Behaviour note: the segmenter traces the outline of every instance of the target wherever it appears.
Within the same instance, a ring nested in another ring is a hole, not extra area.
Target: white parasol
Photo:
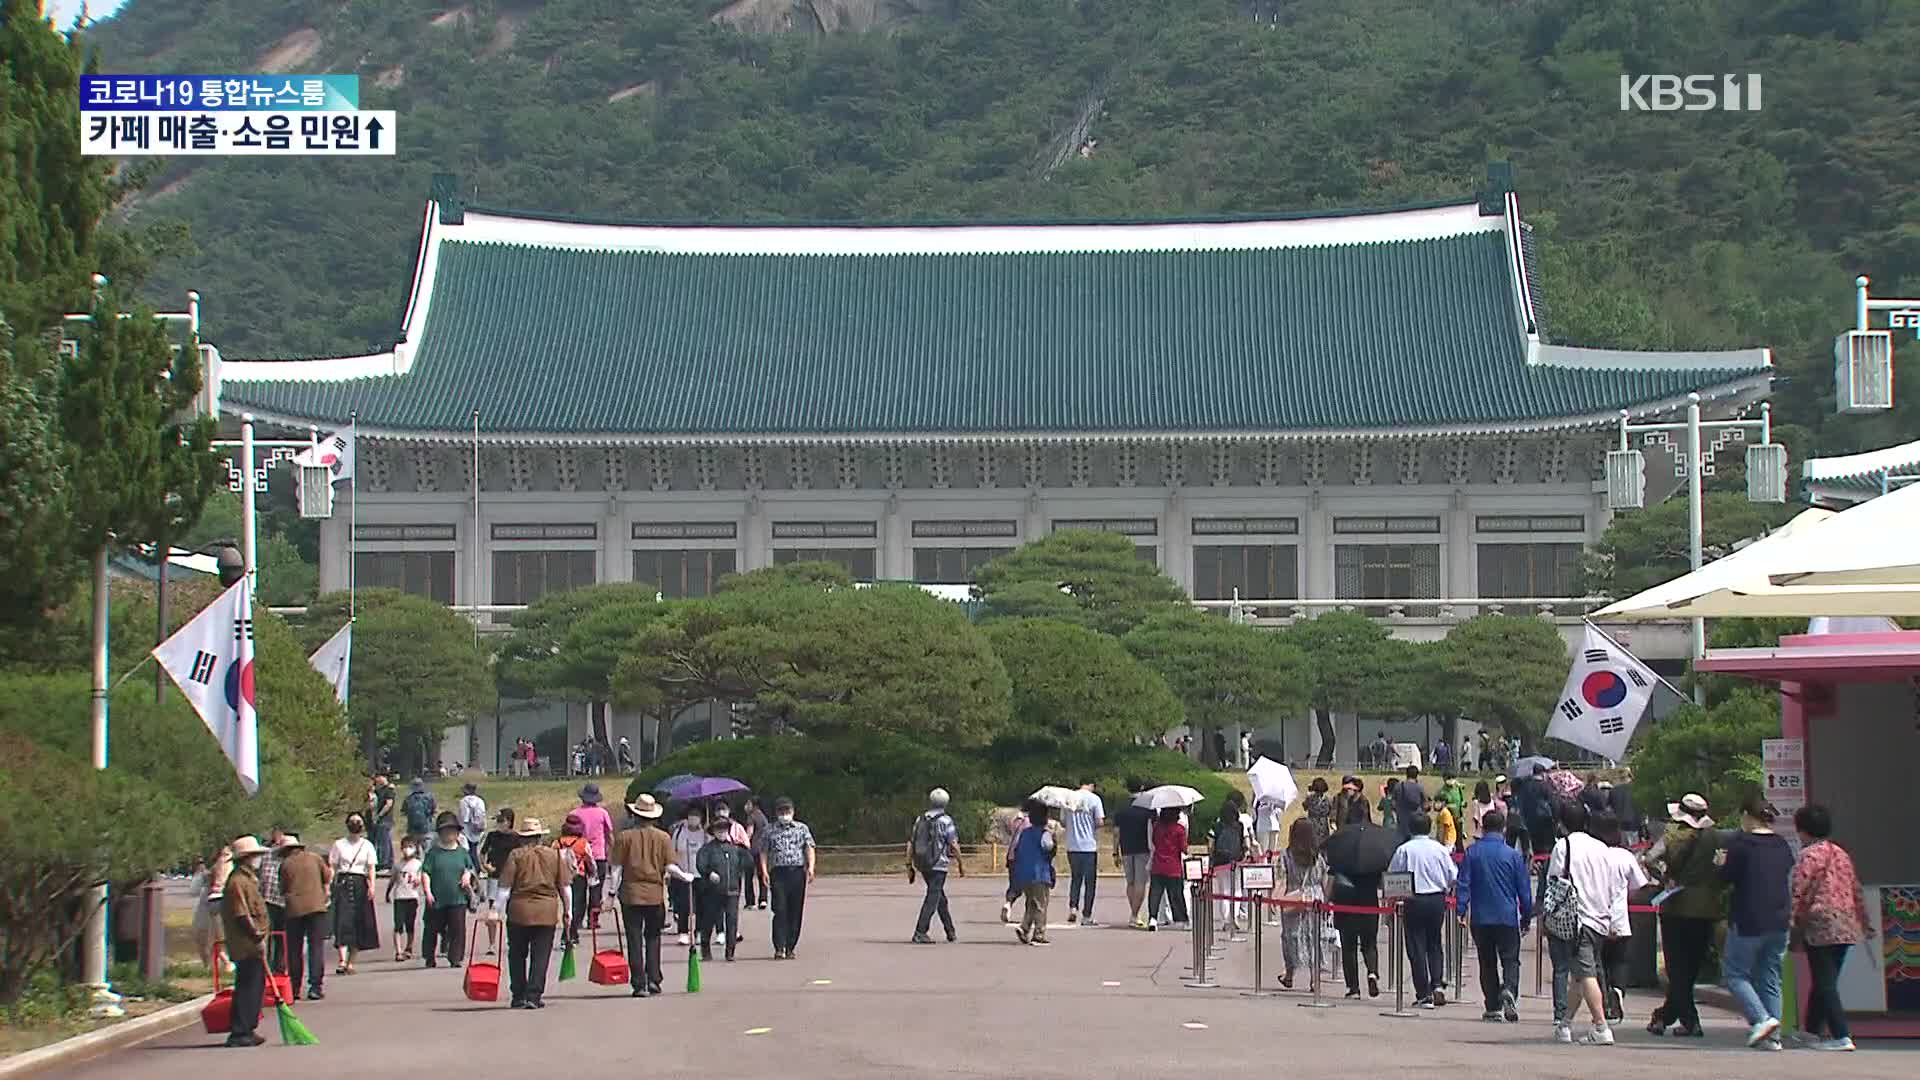
[[[1180,785],[1162,785],[1141,793],[1134,798],[1134,805],[1141,806],[1156,811],[1168,808],[1184,808],[1192,806],[1204,800],[1204,796],[1194,788]]]
[[[1076,810],[1086,808],[1090,803],[1088,793],[1075,789],[1054,785],[1048,785],[1036,790],[1030,797],[1051,808],[1065,810]]]
[[[1298,787],[1288,767],[1264,756],[1254,762],[1247,772],[1248,779],[1253,791],[1255,804],[1272,803],[1284,808],[1290,805],[1298,796]]]

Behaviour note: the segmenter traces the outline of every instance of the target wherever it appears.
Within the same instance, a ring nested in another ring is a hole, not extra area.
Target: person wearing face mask
[[[769,881],[772,900],[772,937],[775,959],[792,960],[800,933],[806,892],[815,875],[816,845],[809,827],[795,820],[795,808],[791,798],[782,797],[775,803],[776,817],[770,825],[760,855],[762,874]]]
[[[336,841],[329,850],[328,864],[332,872],[333,936],[338,953],[336,974],[356,974],[355,959],[359,951],[379,948],[380,942],[374,908],[372,884],[377,866],[377,851],[367,836],[363,815],[354,812],[345,821],[347,835]]]
[[[704,808],[696,806],[688,809],[683,819],[670,832],[675,864],[683,868],[697,867],[698,853],[707,841]],[[690,924],[693,913],[693,891],[690,883],[677,880],[669,881],[669,899],[676,925],[678,945],[685,946],[691,943]]]
[[[256,869],[266,850],[253,836],[241,836],[230,846],[234,865],[223,893],[220,907],[226,948],[235,968],[230,1032],[225,1044],[229,1047],[256,1047],[266,1041],[256,1033],[264,996],[266,973],[263,950],[270,926],[267,909],[259,888]]]

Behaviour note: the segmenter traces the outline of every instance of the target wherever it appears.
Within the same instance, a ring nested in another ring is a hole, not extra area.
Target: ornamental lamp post
[[[1639,434],[1667,440],[1672,433],[1684,433],[1684,442],[1676,452],[1687,480],[1689,508],[1689,555],[1691,570],[1698,571],[1703,564],[1703,480],[1716,449],[1733,439],[1743,440],[1755,432],[1761,441],[1746,447],[1747,498],[1752,502],[1781,504],[1787,502],[1787,448],[1771,441],[1770,405],[1762,403],[1760,418],[1702,422],[1700,394],[1690,393],[1685,422],[1633,424],[1627,410],[1620,411],[1618,448],[1607,453],[1606,469],[1608,509],[1639,509],[1645,505],[1645,452],[1630,447],[1630,436]],[[1692,658],[1697,661],[1706,655],[1705,619],[1692,618]],[[1702,432],[1717,433],[1712,448],[1702,448]],[[1697,703],[1703,703],[1703,689],[1697,682],[1693,691]]]

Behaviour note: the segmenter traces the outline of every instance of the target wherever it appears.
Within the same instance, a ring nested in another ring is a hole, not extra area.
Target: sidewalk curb
[[[213,999],[210,994],[139,1017],[0,1060],[0,1080],[29,1076],[46,1069],[75,1065],[85,1060],[123,1049],[199,1022],[201,1010]]]

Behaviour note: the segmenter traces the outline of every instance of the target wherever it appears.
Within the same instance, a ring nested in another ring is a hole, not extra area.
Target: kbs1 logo
[[[1762,106],[1762,78],[1759,73],[1742,75],[1619,75],[1620,110],[1625,111],[1675,112],[1680,111],[1759,111]]]

